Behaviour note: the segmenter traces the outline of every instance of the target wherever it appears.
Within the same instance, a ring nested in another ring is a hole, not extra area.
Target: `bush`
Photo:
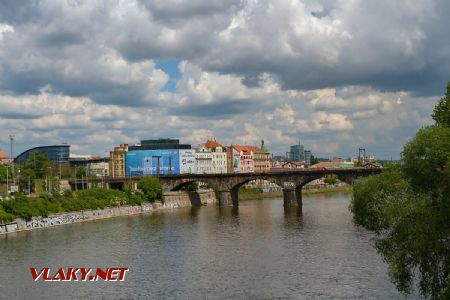
[[[142,191],[144,198],[145,199],[150,202],[155,202],[153,201],[159,200],[163,201],[163,190],[161,181],[158,178],[149,176],[145,176],[140,179],[138,184],[138,188]]]

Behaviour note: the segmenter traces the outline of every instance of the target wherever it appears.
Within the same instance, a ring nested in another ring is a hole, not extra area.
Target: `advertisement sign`
[[[180,174],[191,174],[196,173],[195,170],[195,150],[190,150],[192,149],[187,150],[183,149],[184,150],[180,150],[180,164],[179,162],[180,168]]]
[[[11,185],[10,187],[10,191],[11,193],[15,192],[19,192],[19,189],[18,185]]]
[[[158,174],[162,175],[171,174],[180,174],[180,167],[179,150],[167,149],[169,150],[139,150],[126,152],[126,176],[149,175],[154,175]]]
[[[233,167],[233,172],[236,173],[240,173],[240,154],[238,150],[233,149],[233,155],[232,159]]]

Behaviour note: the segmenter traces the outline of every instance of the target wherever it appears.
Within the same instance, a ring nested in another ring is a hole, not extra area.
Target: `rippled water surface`
[[[350,194],[334,194],[305,197],[302,211],[283,209],[282,199],[242,202],[237,210],[231,207],[220,208],[213,206],[172,210],[153,214],[118,218],[74,224],[47,229],[0,236],[0,298],[11,299],[28,299],[32,298],[67,299],[101,298],[126,299],[136,298],[223,299],[405,299],[388,280],[386,266],[372,247],[371,234],[353,225],[348,209]],[[28,267],[106,267],[110,266],[130,267],[125,282],[33,282]]]

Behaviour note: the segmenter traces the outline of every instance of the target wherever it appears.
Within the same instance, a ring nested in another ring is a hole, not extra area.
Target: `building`
[[[0,152],[0,165],[3,164],[9,164],[14,160],[10,157],[6,156],[6,155],[1,149]]]
[[[331,160],[333,161],[321,162],[320,162],[311,166],[310,167],[310,168],[325,169],[339,169],[352,168],[354,167],[354,163],[349,161],[345,161],[337,160],[335,161]]]
[[[93,163],[108,162],[108,158],[103,158],[99,156],[83,155],[79,155],[71,154],[69,158],[69,163],[70,167],[74,168],[82,166],[87,168],[88,164]]]
[[[234,160],[235,160],[234,156],[234,152],[236,152],[237,157],[238,156],[238,152],[235,150],[234,149],[232,145],[230,146],[226,146],[225,149],[227,157],[227,173],[234,173],[234,164],[235,166]],[[239,158],[235,159],[238,160],[239,160]],[[238,164],[236,161],[236,165]]]
[[[255,146],[234,145],[233,148],[236,152],[233,152],[233,158],[237,158],[233,160],[234,171],[240,173],[255,173],[255,168],[254,153],[262,150]],[[236,163],[239,163],[238,167]]]
[[[311,166],[311,157],[312,155],[310,150],[304,150],[304,160],[305,164],[309,166],[310,164]]]
[[[160,149],[158,150],[136,150],[132,151],[130,150],[125,153],[125,172],[127,176],[146,175],[163,175],[180,174],[180,149]]]
[[[122,144],[118,147],[114,147],[114,150],[110,151],[109,162],[109,176],[118,177],[124,176],[126,175],[125,171],[126,163],[125,164],[126,157],[126,153],[128,150],[128,144]]]
[[[270,154],[265,144],[263,139],[261,142],[261,148],[255,151],[254,154],[254,172],[257,173],[265,173],[270,172]]]
[[[158,150],[179,149],[191,149],[191,145],[189,144],[180,144],[179,139],[173,139],[168,138],[164,139],[157,139],[145,140],[141,140],[140,144],[135,145],[133,146],[129,146],[129,151],[148,150]]]
[[[212,158],[211,173],[217,174],[226,173],[227,173],[228,170],[227,165],[228,161],[227,160],[227,151],[225,147],[224,147],[219,143],[215,140],[208,140],[207,142],[201,145],[204,148],[210,151],[211,153]]]
[[[295,161],[300,162],[305,161],[304,152],[304,147],[299,141],[299,144],[290,146],[290,152],[288,152],[288,160],[291,161]]]
[[[41,153],[47,156],[49,160],[54,162],[65,163],[69,162],[70,152],[70,145],[63,144],[61,145],[42,146],[29,149],[25,151],[19,155],[14,159],[14,164],[21,164],[25,163],[32,154],[33,153]]]
[[[168,138],[164,139],[141,140],[140,144],[128,147],[128,150],[125,155],[125,175],[151,175],[196,173],[195,156],[195,150],[191,149],[191,144],[180,144],[179,139],[173,139]]]
[[[295,171],[306,168],[303,162],[298,162],[286,161],[280,162],[276,161],[278,162],[272,164],[272,166],[270,170],[270,172],[278,172]]]
[[[197,172],[196,169],[196,151],[193,149],[181,149],[179,150],[180,162],[179,161],[180,169],[180,174],[192,174]]]
[[[91,162],[87,164],[86,168],[89,175],[98,177],[109,176],[109,163],[106,161],[102,161],[100,162]]]
[[[302,145],[299,141],[299,144],[290,146],[290,152],[287,152],[287,161],[303,162],[307,165],[311,165],[311,158],[312,154],[310,150],[305,149],[304,145]]]
[[[196,150],[195,157],[196,174],[207,174],[212,173],[213,167],[213,154],[210,149],[209,149],[205,147],[201,147]]]

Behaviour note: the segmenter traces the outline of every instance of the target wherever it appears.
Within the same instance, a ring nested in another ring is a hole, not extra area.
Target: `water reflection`
[[[301,206],[292,206],[290,207],[284,207],[284,212],[285,226],[288,227],[300,229],[303,227],[303,207]]]
[[[0,239],[0,298],[32,298],[36,296],[51,298],[122,298],[237,299],[285,298],[290,299],[397,299],[402,297],[388,280],[386,267],[374,250],[369,233],[353,225],[348,211],[349,195],[304,197],[304,207],[283,207],[283,199],[242,202],[239,207],[195,207],[122,218],[89,222],[11,235]],[[43,284],[33,282],[27,268],[47,266],[112,266],[125,266],[130,268],[127,280],[118,284],[88,283]]]

